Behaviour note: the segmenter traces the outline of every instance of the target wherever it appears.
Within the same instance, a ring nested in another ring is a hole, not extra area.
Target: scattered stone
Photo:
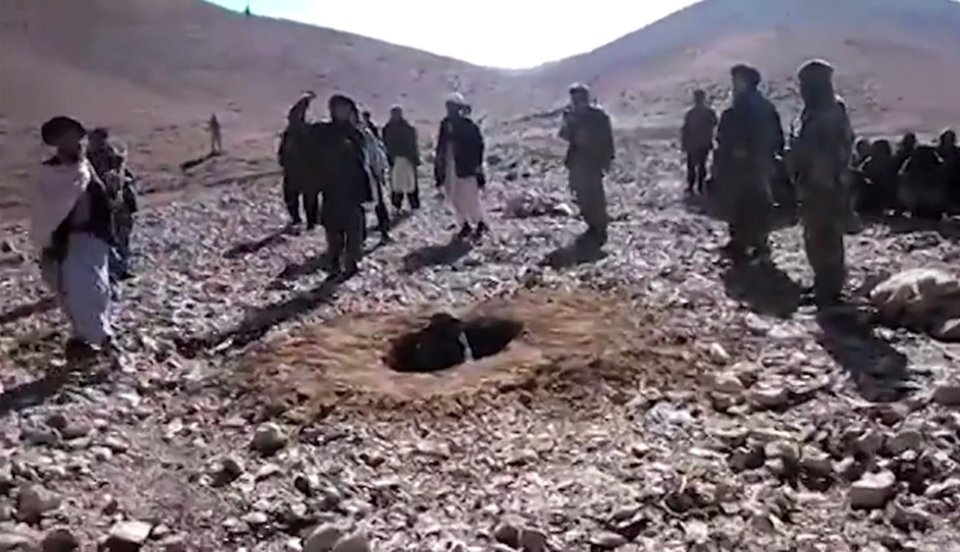
[[[253,438],[251,446],[256,451],[265,456],[273,455],[287,445],[288,439],[286,435],[280,427],[273,423],[268,422],[261,425],[257,430]]]
[[[764,466],[766,458],[764,448],[757,444],[736,449],[730,456],[729,463],[733,470],[739,472],[756,469]]]
[[[106,544],[107,550],[111,552],[134,552],[140,550],[149,538],[153,527],[152,524],[140,521],[132,520],[130,521],[123,521],[114,525],[110,531]]]
[[[520,547],[521,529],[514,525],[503,520],[494,530],[493,537],[496,541],[516,549]]]
[[[242,475],[245,471],[245,467],[242,459],[234,456],[228,456],[220,461],[213,475],[213,485],[218,487],[230,484]]]
[[[17,519],[30,525],[39,525],[42,518],[49,512],[59,507],[60,501],[42,488],[28,485],[21,488],[17,496],[16,509],[16,515]]]
[[[324,524],[312,530],[308,536],[304,539],[303,548],[303,552],[330,552],[345,533],[340,527],[332,524]]]
[[[864,432],[861,435],[854,443],[855,451],[867,457],[873,457],[883,448],[886,438],[883,433],[872,429]]]
[[[40,549],[38,543],[38,539],[36,536],[23,531],[6,531],[0,527],[0,552],[38,552]]]
[[[918,431],[914,429],[905,429],[897,433],[894,437],[887,441],[887,447],[891,454],[895,456],[899,456],[906,451],[919,451],[922,446],[924,439],[922,434]]]
[[[548,548],[548,540],[546,534],[536,530],[528,529],[521,530],[520,541],[520,549],[524,552],[547,552]]]
[[[956,407],[960,406],[960,382],[939,383],[933,394],[933,400],[942,406],[951,407]]]
[[[928,487],[925,492],[925,496],[929,498],[940,499],[955,495],[960,494],[960,477],[954,477],[942,482],[933,484]]]
[[[42,552],[74,552],[80,548],[80,542],[69,530],[61,528],[52,531],[46,535],[41,544]]]
[[[748,401],[753,408],[757,410],[775,410],[784,408],[789,405],[789,393],[785,388],[777,386],[763,387],[765,386],[757,386],[749,390],[748,395]]]
[[[332,552],[372,552],[372,549],[369,538],[365,532],[360,531],[338,541],[332,550]]]
[[[253,511],[243,516],[242,521],[253,528],[264,526],[269,522],[269,517],[266,513],[258,511]]]
[[[723,372],[713,375],[712,388],[715,392],[728,395],[741,395],[745,390],[744,384],[736,374]]]
[[[833,463],[829,455],[817,448],[812,446],[804,446],[801,453],[800,464],[801,470],[809,476],[817,478],[825,478],[831,476],[834,468]]]
[[[627,539],[620,534],[604,531],[593,535],[589,538],[591,552],[598,552],[612,550],[619,548],[627,544]]]
[[[851,507],[855,509],[874,509],[881,508],[894,496],[896,488],[896,476],[891,472],[885,471],[878,473],[869,473],[865,474],[851,486],[848,496]]]
[[[731,357],[724,347],[718,343],[711,343],[708,347],[707,351],[711,359],[715,364],[724,365],[729,364],[731,360]]]

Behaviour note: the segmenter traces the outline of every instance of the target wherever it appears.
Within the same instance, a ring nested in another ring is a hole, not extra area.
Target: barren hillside
[[[908,127],[930,132],[960,120],[960,74],[954,69],[960,65],[960,3],[950,0],[783,0],[764,2],[749,0],[705,0],[594,51],[546,66],[537,71],[539,84],[558,86],[574,80],[590,81],[609,106],[622,113],[638,115],[648,123],[658,115],[671,115],[674,102],[687,100],[689,90],[698,85],[713,86],[715,98],[726,95],[727,69],[736,62],[751,62],[761,69],[774,88],[774,96],[789,108],[796,101],[789,80],[803,60],[820,56],[836,64],[840,89],[854,109],[860,127],[875,131],[899,131]]]

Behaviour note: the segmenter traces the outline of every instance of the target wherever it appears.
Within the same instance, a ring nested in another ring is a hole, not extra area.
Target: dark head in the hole
[[[523,330],[523,324],[514,320],[492,317],[484,317],[480,316],[465,322],[463,330],[468,344],[475,359],[483,358],[495,355],[503,351]]]
[[[463,324],[460,320],[446,313],[438,313],[431,317],[426,327],[416,332],[405,335],[395,340],[387,361],[393,370],[404,372],[432,372],[447,369],[465,361],[465,352],[460,339]]]

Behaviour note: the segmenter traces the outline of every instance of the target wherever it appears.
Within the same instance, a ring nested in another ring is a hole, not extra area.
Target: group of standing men
[[[685,117],[681,139],[682,148],[687,154],[689,190],[703,192],[708,178],[706,162],[715,142],[713,181],[710,191],[728,224],[729,240],[723,251],[737,262],[768,261],[771,252],[769,242],[774,204],[772,187],[780,168],[785,166],[787,177],[795,188],[800,209],[805,251],[816,278],[807,298],[822,308],[840,303],[845,279],[844,235],[850,214],[851,161],[853,152],[854,134],[844,102],[835,94],[832,67],[824,61],[814,60],[805,64],[798,73],[803,110],[789,138],[785,139],[779,115],[773,104],[760,92],[761,74],[756,68],[741,63],[731,69],[733,101],[718,120],[701,90],[695,93],[695,105]]]
[[[329,121],[308,122],[306,114],[314,95],[308,92],[289,111],[288,124],[281,140],[279,158],[284,177],[284,198],[293,225],[301,224],[300,208],[302,203],[308,230],[320,224],[325,230],[328,248],[325,259],[328,269],[334,274],[353,274],[362,254],[366,230],[365,206],[373,205],[382,241],[390,241],[390,215],[387,205],[387,195],[395,211],[400,211],[406,202],[413,211],[421,205],[418,181],[418,168],[421,162],[416,128],[406,120],[401,106],[393,106],[389,122],[381,130],[373,122],[368,111],[361,114],[355,100],[343,95],[333,95],[328,102]],[[469,107],[458,93],[446,101],[447,114],[440,125],[435,166],[436,184],[453,204],[459,222],[458,239],[480,238],[488,231],[479,194],[486,182],[483,172],[484,142],[480,128],[471,120]]]

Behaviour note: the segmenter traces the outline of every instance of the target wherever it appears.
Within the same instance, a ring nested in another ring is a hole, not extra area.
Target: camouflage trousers
[[[604,174],[601,167],[585,163],[573,163],[569,169],[569,185],[575,201],[590,231],[605,239],[609,221],[605,191],[603,185]]]
[[[830,187],[809,186],[801,187],[802,200],[800,211],[803,233],[805,252],[814,274],[814,293],[818,300],[832,300],[840,297],[846,279],[844,240],[844,236],[849,219],[849,207],[847,197],[843,190]]]

